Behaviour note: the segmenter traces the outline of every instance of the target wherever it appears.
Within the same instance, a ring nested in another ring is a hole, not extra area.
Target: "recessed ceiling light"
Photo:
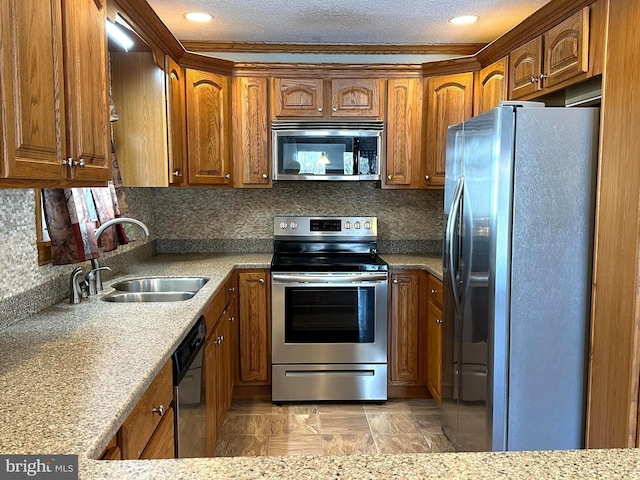
[[[477,21],[479,17],[475,15],[467,15],[465,16],[460,16],[453,18],[449,20],[452,24],[461,25],[469,24],[473,23]]]
[[[210,15],[206,13],[200,12],[189,12],[184,15],[186,19],[196,22],[206,22],[211,21],[213,17]]]

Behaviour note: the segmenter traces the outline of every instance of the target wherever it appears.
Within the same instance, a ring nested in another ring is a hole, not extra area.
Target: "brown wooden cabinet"
[[[473,91],[474,103],[473,114],[478,115],[498,106],[499,102],[507,99],[508,91],[508,57],[505,57],[482,69],[475,74],[475,82]]]
[[[387,83],[386,159],[386,171],[384,175],[382,184],[383,188],[410,187],[421,184],[418,180],[421,173],[422,164],[421,159],[422,146],[421,142],[422,128],[422,107],[423,85],[422,79],[414,78],[389,79]]]
[[[238,317],[239,327],[239,351],[240,364],[238,380],[240,384],[263,385],[270,385],[271,377],[270,299],[270,279],[269,270],[265,269],[247,271],[240,271],[238,275],[239,290],[238,295],[239,313]]]
[[[173,396],[172,363],[170,358],[158,374],[133,410],[124,422],[118,433],[118,445],[121,450],[123,459],[129,459],[148,458],[174,458],[174,431],[172,402]]]
[[[509,56],[509,99],[516,99],[527,97],[575,78],[576,81],[586,78],[589,71],[590,27],[590,7],[585,7],[546,32],[511,52]],[[596,23],[601,19],[596,18]]]
[[[380,114],[380,102],[381,80],[373,78],[356,79],[352,78],[338,78],[326,80],[328,91],[325,87],[325,79],[319,78],[274,78],[272,93],[272,118],[309,117],[331,118],[336,117],[373,117],[378,118]],[[329,93],[325,99],[325,91]]]
[[[421,286],[424,282],[423,278],[424,272],[420,271],[398,271],[390,274],[390,296],[388,374],[390,385],[402,385],[411,386],[424,385],[426,373],[424,366],[424,359],[420,362],[425,346],[426,331],[421,321],[420,296]]]
[[[187,147],[188,181],[189,185],[215,185],[232,186],[232,174],[230,152],[230,99],[229,78],[222,75],[191,69],[186,69],[186,109],[188,149]]]
[[[0,4],[0,61],[3,71],[0,81],[3,94],[1,101],[0,142],[2,153],[0,165],[0,186],[52,186],[43,181],[74,181],[78,185],[100,184],[111,178],[108,120],[106,38],[104,29],[105,15],[104,1],[80,0],[72,2],[29,0],[7,0]]]
[[[444,184],[446,147],[446,135],[448,126],[456,124],[471,118],[473,103],[473,73],[464,73],[451,75],[428,78],[425,95],[426,101],[425,119],[426,127],[426,133],[424,143],[425,154],[424,159],[425,164],[423,168],[425,186],[442,188]]]
[[[442,399],[442,309],[442,282],[429,274],[428,281],[427,294],[428,294],[427,317],[426,325],[427,327],[427,386],[432,396],[440,406]]]
[[[233,82],[233,162],[235,173],[234,187],[271,187],[271,159],[269,155],[268,120],[268,79],[261,77],[234,77]]]
[[[186,83],[185,74],[185,69],[179,66],[171,57],[167,56],[165,58],[167,117],[168,158],[169,177],[167,182],[171,185],[183,185],[186,181],[187,148],[186,127],[185,88]]]

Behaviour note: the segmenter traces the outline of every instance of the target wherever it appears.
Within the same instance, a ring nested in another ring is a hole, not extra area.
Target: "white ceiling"
[[[457,43],[488,43],[503,34],[550,0],[147,0],[155,12],[179,40],[192,40],[222,42],[320,43],[415,45]],[[210,23],[199,24],[186,20],[183,15],[191,11],[207,12],[215,17]],[[471,14],[480,16],[479,22],[466,26],[451,25],[448,20],[454,16]]]

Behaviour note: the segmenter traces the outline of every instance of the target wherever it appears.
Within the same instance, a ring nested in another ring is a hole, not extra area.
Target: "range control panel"
[[[281,237],[294,237],[298,238],[302,237],[323,238],[350,238],[375,239],[377,236],[377,217],[313,217],[291,216],[278,216],[274,218],[274,235],[276,238]]]

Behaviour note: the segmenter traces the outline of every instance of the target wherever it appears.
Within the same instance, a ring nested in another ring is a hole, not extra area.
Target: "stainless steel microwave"
[[[380,166],[384,158],[382,143],[384,127],[383,121],[336,122],[300,121],[272,121],[273,180],[318,180],[335,181],[380,180]]]

